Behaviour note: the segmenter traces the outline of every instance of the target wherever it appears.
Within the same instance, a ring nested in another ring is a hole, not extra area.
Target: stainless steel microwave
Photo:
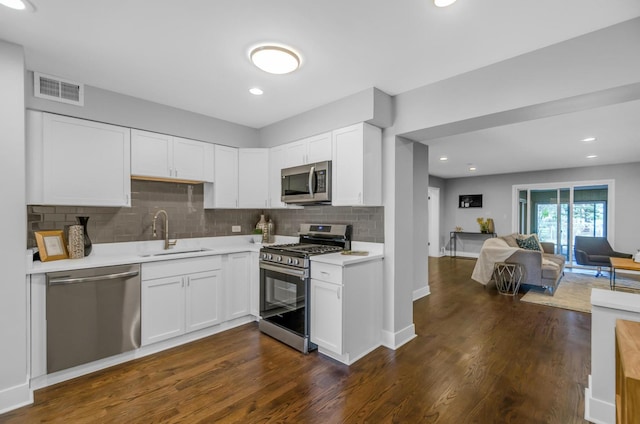
[[[291,204],[326,204],[331,202],[331,160],[317,163],[287,168],[281,170],[281,201]]]

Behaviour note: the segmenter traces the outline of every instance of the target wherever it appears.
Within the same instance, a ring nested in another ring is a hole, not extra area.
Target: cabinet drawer
[[[336,284],[342,284],[342,272],[343,270],[341,266],[322,263],[312,262],[311,267],[311,278],[319,280]]]
[[[167,260],[142,264],[142,280],[147,280],[175,276],[221,269],[221,255],[207,256],[194,258]]]

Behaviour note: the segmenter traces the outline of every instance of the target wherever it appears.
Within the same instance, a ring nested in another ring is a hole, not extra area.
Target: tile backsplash
[[[351,207],[309,206],[302,209],[223,209],[203,210],[203,186],[163,182],[131,180],[132,208],[104,207],[57,206],[27,206],[28,223],[27,234],[27,247],[36,247],[34,231],[49,230],[63,230],[65,225],[76,224],[76,216],[89,216],[88,233],[93,243],[103,243],[153,240],[151,227],[153,216],[157,210],[165,209],[169,216],[169,233],[171,238],[190,238],[250,234],[262,213],[274,221],[276,234],[293,236],[297,235],[300,223],[308,222],[327,223],[345,223],[353,225],[353,240],[371,242],[384,242],[384,207]],[[232,225],[241,225],[241,233],[232,233],[231,229]],[[159,223],[159,237],[163,238],[163,223]]]

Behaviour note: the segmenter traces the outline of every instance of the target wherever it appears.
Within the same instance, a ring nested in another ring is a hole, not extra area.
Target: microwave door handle
[[[314,197],[314,193],[313,182],[315,175],[315,166],[313,166],[310,168],[308,181],[309,193],[312,198]]]

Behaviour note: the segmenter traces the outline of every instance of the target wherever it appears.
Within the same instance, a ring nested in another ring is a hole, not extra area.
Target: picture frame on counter
[[[64,234],[62,230],[52,230],[48,231],[38,231],[34,232],[39,251],[40,259],[43,262],[64,259],[68,258],[67,250],[65,245]]]

